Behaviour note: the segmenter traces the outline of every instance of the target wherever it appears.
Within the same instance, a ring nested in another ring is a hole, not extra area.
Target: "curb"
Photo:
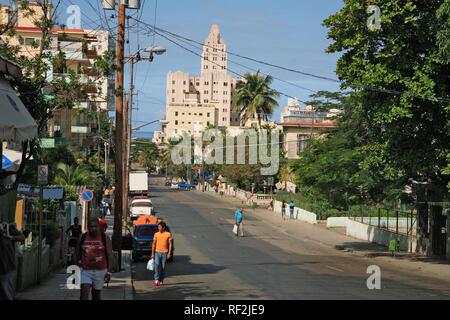
[[[131,270],[131,255],[130,251],[123,251],[123,257],[122,257],[124,265],[124,270],[127,276],[126,277],[126,281],[124,287],[124,300],[133,300],[134,296],[133,291],[132,277]]]

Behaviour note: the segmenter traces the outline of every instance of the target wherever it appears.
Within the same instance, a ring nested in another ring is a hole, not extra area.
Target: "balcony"
[[[93,49],[94,50],[85,50],[84,52],[87,58],[96,59],[94,58],[98,57],[98,53],[97,50]]]
[[[87,125],[81,126],[82,125],[78,126],[71,126],[71,133],[76,133],[85,134],[90,133],[91,130],[89,126]]]
[[[78,78],[80,83],[83,84],[87,84],[91,81],[90,80],[89,76],[82,74],[76,74],[77,78]],[[68,79],[69,79],[69,74],[67,73],[53,73],[53,79],[63,78]]]

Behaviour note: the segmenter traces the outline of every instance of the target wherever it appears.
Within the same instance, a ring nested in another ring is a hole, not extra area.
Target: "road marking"
[[[326,267],[332,270],[340,272],[344,272],[344,270],[343,270],[329,266]]]

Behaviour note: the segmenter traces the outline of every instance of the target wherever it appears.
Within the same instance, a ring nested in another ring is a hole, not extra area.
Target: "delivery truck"
[[[130,172],[129,181],[129,195],[132,196],[142,195],[143,196],[148,196],[149,192],[148,181],[148,173],[144,171],[132,171],[134,172]]]

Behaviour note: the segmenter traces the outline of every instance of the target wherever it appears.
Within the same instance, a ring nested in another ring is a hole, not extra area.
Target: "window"
[[[203,114],[201,113],[199,113],[199,116],[203,116]]]
[[[174,81],[173,79],[172,84],[175,85],[175,80]]]
[[[224,123],[226,120],[226,118],[224,116],[223,119]]]
[[[210,117],[210,113],[208,111],[207,116],[208,117]]]
[[[204,69],[208,69],[208,65],[206,65],[205,64]]]
[[[221,69],[226,70],[226,67],[224,66],[221,67],[223,68]]]
[[[175,125],[178,125],[178,120],[175,120]]]
[[[191,115],[191,113],[187,114],[190,115]]]
[[[183,124],[185,124],[184,120],[182,123]]]
[[[223,103],[226,104],[228,103],[228,100],[223,100]]]
[[[208,99],[206,99],[205,98],[204,103],[208,103]]]
[[[198,115],[196,114],[198,113],[194,113],[194,116]]]
[[[227,111],[226,107],[225,109],[224,107],[223,112],[226,113]]]
[[[198,124],[203,125],[203,122],[198,122]]]
[[[218,82],[213,82],[214,85],[218,84],[216,83]]]
[[[172,98],[172,103],[176,102],[175,101],[175,98]]]
[[[200,83],[198,82],[196,82],[196,86],[200,86]]]
[[[191,122],[188,122],[188,124],[191,124]]]
[[[297,155],[299,155],[303,152],[306,147],[308,138],[306,135],[299,134],[297,137]]]
[[[227,87],[228,85],[228,83],[226,82],[224,82],[224,86]]]
[[[211,122],[207,121],[207,125],[210,125],[210,123]]]
[[[182,113],[182,115],[185,115],[185,113]]]
[[[217,61],[217,57],[213,57],[213,61]]]
[[[216,66],[213,66],[213,69],[216,69]]]
[[[228,91],[224,91],[223,94],[226,95],[228,94]]]
[[[176,129],[174,131],[176,135],[178,132],[178,130]]]
[[[174,88],[173,90],[172,88],[172,94],[176,93],[175,92]]]
[[[40,46],[40,39],[38,38],[32,38],[24,37],[26,38],[21,38],[19,42],[21,45],[32,46],[34,44],[38,46]]]
[[[175,116],[178,116],[178,112],[175,112]]]
[[[209,85],[209,82],[205,81],[204,83],[205,85]]]
[[[186,85],[186,81],[183,81],[183,85]]]

